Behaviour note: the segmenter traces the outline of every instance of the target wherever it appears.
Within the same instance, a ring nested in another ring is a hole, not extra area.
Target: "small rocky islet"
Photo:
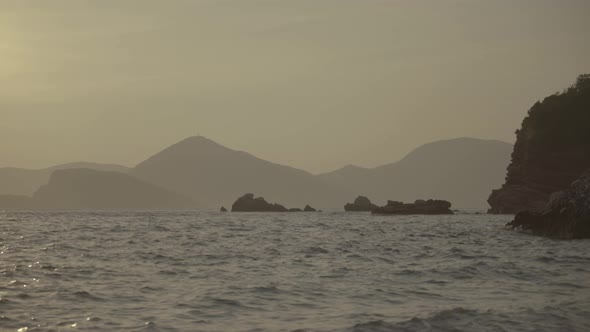
[[[231,212],[316,212],[317,210],[307,204],[304,209],[296,208],[291,208],[289,209],[282,205],[277,203],[270,203],[266,201],[263,197],[255,197],[255,195],[251,193],[247,193],[236,200],[232,206]]]
[[[354,201],[353,203],[348,203],[344,206],[344,210],[348,212],[370,212],[378,208],[378,206],[372,203],[368,197],[362,196],[358,196]]]
[[[358,196],[353,203],[347,203],[344,207],[345,211],[350,212],[370,212],[373,214],[409,215],[431,215],[454,214],[451,208],[451,203],[444,200],[435,200],[431,199],[427,200],[417,200],[413,203],[405,203],[398,201],[388,200],[386,205],[380,207],[373,203],[372,203],[370,199],[364,196]]]
[[[393,201],[389,200],[385,206],[377,208],[372,211],[372,214],[382,214],[405,215],[451,215],[455,213],[451,209],[451,203],[444,200],[436,200],[430,199],[428,200],[417,200],[413,203],[405,203],[397,201]]]

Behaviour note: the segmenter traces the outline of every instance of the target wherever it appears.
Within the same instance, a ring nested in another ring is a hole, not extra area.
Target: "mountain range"
[[[129,169],[128,167],[112,164],[107,164],[84,162],[74,162],[41,169],[28,169],[9,167],[0,168],[0,195],[17,195],[30,196],[34,194],[42,185],[47,184],[52,173],[57,170],[85,168],[102,171],[112,171],[126,173]]]
[[[397,162],[392,163],[369,169],[350,165],[338,170],[317,176],[327,183],[339,186],[346,192],[355,191],[376,200],[380,206],[387,199],[402,201],[413,201],[418,198],[435,198],[448,200],[453,203],[454,207],[463,208],[481,209],[486,207],[485,198],[496,184],[503,182],[505,175],[505,168],[509,161],[513,146],[502,141],[468,138],[453,139],[433,142],[419,147]]]
[[[33,196],[34,208],[197,208],[218,208],[222,205],[230,206],[235,199],[248,191],[290,207],[302,207],[307,204],[324,209],[341,209],[344,204],[359,195],[367,196],[380,205],[389,199],[411,201],[420,198],[438,198],[451,200],[456,208],[486,209],[486,197],[492,189],[502,183],[513,146],[500,141],[463,138],[433,142],[417,148],[399,161],[374,168],[366,168],[350,165],[332,172],[316,175],[295,168],[266,161],[246,152],[230,149],[202,136],[194,136],[181,141],[155,154],[131,169],[123,166],[86,163],[67,164],[41,170],[30,170],[11,168],[0,169],[0,201],[0,208],[10,208],[9,203],[23,205],[23,196]]]

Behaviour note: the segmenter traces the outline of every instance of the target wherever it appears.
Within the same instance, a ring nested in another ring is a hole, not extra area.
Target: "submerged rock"
[[[220,209],[220,212],[227,212],[227,210],[223,205]]]
[[[353,203],[347,203],[344,207],[345,211],[356,212],[368,212],[373,211],[373,210],[378,208],[378,206],[372,203],[369,198],[368,198],[364,196],[358,196],[354,201]]]
[[[488,200],[491,207],[489,213],[513,214],[526,210],[542,210],[548,202],[552,193],[565,189],[590,166],[590,75],[579,75],[575,84],[563,92],[548,97],[532,106],[522,123],[521,129],[516,132],[517,138],[512,155],[512,160],[507,169],[506,181],[501,188],[492,192]]]
[[[302,210],[305,212],[317,212],[317,210],[309,205],[306,205],[304,209]]]
[[[451,203],[444,200],[417,200],[413,203],[405,203],[397,201],[388,201],[387,205],[377,208],[372,211],[373,214],[390,214],[405,215],[420,214],[429,215],[450,214],[454,214],[451,209]]]
[[[282,205],[278,204],[272,204],[267,202],[264,198],[260,197],[255,198],[253,193],[248,193],[241,197],[236,200],[232,207],[232,212],[288,212],[288,209]]]
[[[590,238],[590,168],[577,180],[573,182],[568,189],[552,194],[549,202],[542,211],[525,211],[518,213],[513,221],[506,225],[509,227],[532,231],[534,234],[565,239],[569,239]]]

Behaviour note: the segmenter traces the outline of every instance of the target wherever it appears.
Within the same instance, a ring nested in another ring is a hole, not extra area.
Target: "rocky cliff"
[[[526,210],[538,211],[544,208],[552,193],[565,189],[590,166],[590,75],[580,75],[575,84],[561,93],[550,96],[535,104],[529,111],[522,123],[522,128],[516,131],[517,139],[512,155],[512,160],[507,170],[506,180],[502,188],[493,191],[487,202],[491,205],[489,212],[512,214]]]
[[[519,212],[513,221],[507,225],[514,228],[518,228],[531,231],[535,234],[565,239],[590,238],[590,170],[588,170],[566,190],[558,192],[552,194],[549,202],[542,212],[528,211]]]

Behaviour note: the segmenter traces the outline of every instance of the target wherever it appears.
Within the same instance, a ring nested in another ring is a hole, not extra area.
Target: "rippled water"
[[[375,216],[359,213],[316,213],[260,214],[186,211],[181,212],[8,212],[0,215],[0,330],[113,331],[518,331],[590,331],[590,241],[556,241],[502,229],[510,217],[485,215],[427,216]]]

